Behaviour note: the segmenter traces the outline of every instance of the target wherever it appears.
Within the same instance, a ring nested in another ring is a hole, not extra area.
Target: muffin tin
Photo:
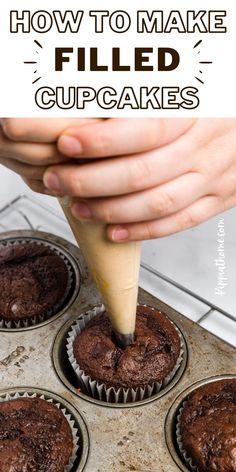
[[[7,239],[16,237],[46,240],[51,244],[55,244],[72,257],[75,274],[81,281],[80,291],[77,283],[69,304],[55,316],[40,325],[26,329],[10,330],[1,330],[0,367],[0,375],[1,395],[5,395],[8,389],[40,390],[59,397],[71,407],[78,419],[85,447],[86,455],[72,471],[79,472],[83,470],[87,472],[171,472],[188,471],[177,452],[174,436],[175,415],[180,403],[187,394],[199,385],[219,376],[224,378],[231,374],[236,374],[236,352],[234,348],[219,339],[143,290],[139,291],[139,302],[150,305],[166,313],[181,331],[186,343],[184,362],[179,370],[168,386],[150,399],[130,405],[108,404],[88,397],[77,390],[72,375],[69,371],[64,352],[64,338],[67,328],[78,316],[101,302],[79,249],[61,238],[50,234],[31,231],[19,231],[0,234],[0,243]],[[87,461],[87,455],[89,448],[91,452]],[[88,428],[91,441],[86,433]],[[86,423],[86,429],[80,412]]]

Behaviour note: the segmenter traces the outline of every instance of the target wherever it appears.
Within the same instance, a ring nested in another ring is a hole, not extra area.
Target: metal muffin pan
[[[101,405],[87,400],[82,394],[77,393],[56,374],[53,363],[55,359],[55,344],[59,336],[59,331],[66,323],[70,324],[75,318],[95,305],[102,302],[92,281],[79,249],[67,242],[55,236],[27,231],[28,237],[42,237],[65,248],[78,262],[81,274],[81,290],[68,310],[56,318],[48,320],[47,324],[33,328],[29,331],[1,331],[0,363],[0,381],[1,389],[24,387],[29,384],[33,388],[46,389],[60,396],[83,414],[90,434],[91,444],[90,456],[84,470],[88,472],[177,472],[185,470],[171,455],[165,433],[167,413],[177,397],[188,388],[195,388],[195,383],[211,377],[232,374],[236,374],[236,350],[231,346],[211,334],[199,326],[143,290],[139,291],[139,302],[150,305],[164,312],[174,321],[181,331],[186,341],[188,354],[187,364],[184,371],[175,384],[167,391],[162,391],[160,396],[153,401],[144,405],[138,405],[134,408],[112,408],[107,404]],[[0,234],[0,241],[7,237],[13,233]],[[22,232],[15,232],[14,236],[22,235]],[[169,412],[167,421],[171,421]]]

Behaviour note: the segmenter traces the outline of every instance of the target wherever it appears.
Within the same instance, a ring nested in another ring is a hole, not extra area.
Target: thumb
[[[85,123],[83,127],[72,127],[67,129],[65,133],[60,136],[58,143],[58,148],[61,153],[70,157],[77,157],[100,158],[138,153],[148,151],[166,145],[170,143],[185,133],[195,123],[196,119],[174,118],[152,118],[144,119],[138,118],[136,119],[129,118],[125,119],[116,119],[100,120],[96,122]]]
[[[74,118],[70,119],[58,118],[2,118],[0,121],[4,134],[10,139],[14,141],[46,143],[55,143],[62,132],[63,133],[67,128],[76,126],[79,127],[89,123],[94,123],[99,120],[93,119],[88,119]]]

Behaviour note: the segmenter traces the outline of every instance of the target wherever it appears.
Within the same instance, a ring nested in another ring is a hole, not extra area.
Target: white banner
[[[1,80],[0,95],[1,117],[41,117],[84,116],[116,117],[203,116],[236,116],[235,74],[236,20],[236,0],[179,0],[141,1],[129,2],[122,0],[116,3],[105,0],[98,2],[94,0],[59,0],[55,1],[41,0],[9,0],[1,4],[0,28],[1,44]]]

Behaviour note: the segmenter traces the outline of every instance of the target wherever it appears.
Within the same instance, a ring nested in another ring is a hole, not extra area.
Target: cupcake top
[[[143,387],[156,382],[162,382],[172,371],[175,366],[180,354],[180,338],[178,333],[174,326],[167,317],[160,312],[149,307],[138,306],[135,336],[135,343],[124,350],[120,349],[116,344],[113,334],[112,327],[108,317],[105,312],[100,314],[95,317],[88,323],[83,331],[75,338],[73,346],[74,356],[80,368],[88,375],[92,378],[103,383],[108,387],[115,387],[132,388]]]
[[[66,464],[67,466],[73,450],[73,439],[70,426],[63,414],[55,405],[39,398],[26,397],[7,401],[0,402],[0,470],[6,472],[64,472]]]
[[[192,459],[193,465],[197,466],[198,472],[236,472],[236,379],[228,379],[214,382],[199,388],[191,394],[184,408],[180,418],[180,434],[181,450],[184,450],[188,458]]]
[[[47,246],[41,245],[34,243],[23,243],[13,245],[0,249],[0,285],[1,289],[0,306],[0,317],[7,321],[16,321],[29,318],[36,316],[45,314],[63,299],[66,291],[68,280],[68,269],[63,259]]]

